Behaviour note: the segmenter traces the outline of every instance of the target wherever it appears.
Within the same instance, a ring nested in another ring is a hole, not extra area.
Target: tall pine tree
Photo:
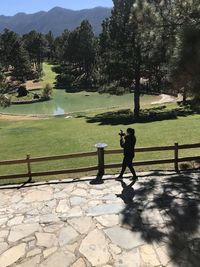
[[[153,66],[160,64],[161,57],[157,61],[153,61],[154,58],[159,45],[156,35],[155,25],[159,23],[159,18],[154,2],[139,0],[115,0],[111,18],[103,23],[103,32],[100,37],[100,52],[102,60],[105,59],[105,64],[102,64],[101,72],[103,77],[106,72],[107,74],[105,81],[108,83],[115,82],[115,86],[121,86],[125,88],[127,87],[134,90],[134,115],[137,119],[139,115],[140,109],[141,78],[150,78]]]

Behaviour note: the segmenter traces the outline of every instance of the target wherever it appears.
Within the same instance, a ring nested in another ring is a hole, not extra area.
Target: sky
[[[91,8],[98,6],[108,7],[112,7],[114,5],[113,4],[112,0],[0,0],[0,15],[13,15],[20,12],[30,13],[34,13],[42,10],[43,11],[47,11],[56,6],[76,10]]]

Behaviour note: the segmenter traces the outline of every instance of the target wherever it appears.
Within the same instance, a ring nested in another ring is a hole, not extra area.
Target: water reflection
[[[57,106],[55,110],[54,108],[53,115],[64,115],[65,114],[65,110],[62,108],[58,106]]]

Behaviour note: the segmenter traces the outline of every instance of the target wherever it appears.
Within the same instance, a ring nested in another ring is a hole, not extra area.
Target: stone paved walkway
[[[87,179],[77,182],[67,182],[27,185],[22,188],[0,188],[0,266],[27,267],[89,267],[94,266],[109,267],[113,266],[120,267],[143,267],[164,266],[199,267],[200,261],[200,173],[191,173],[177,174],[169,172],[162,173],[152,172],[139,174],[139,179],[135,184],[127,178],[122,181],[115,181],[113,176],[105,176],[103,184],[91,185]]]

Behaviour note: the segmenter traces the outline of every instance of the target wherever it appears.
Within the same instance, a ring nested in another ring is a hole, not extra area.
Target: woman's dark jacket
[[[127,158],[134,158],[135,152],[134,152],[136,141],[136,137],[131,135],[128,135],[124,137],[124,139],[121,138],[120,141],[120,145],[124,150],[124,156]]]

